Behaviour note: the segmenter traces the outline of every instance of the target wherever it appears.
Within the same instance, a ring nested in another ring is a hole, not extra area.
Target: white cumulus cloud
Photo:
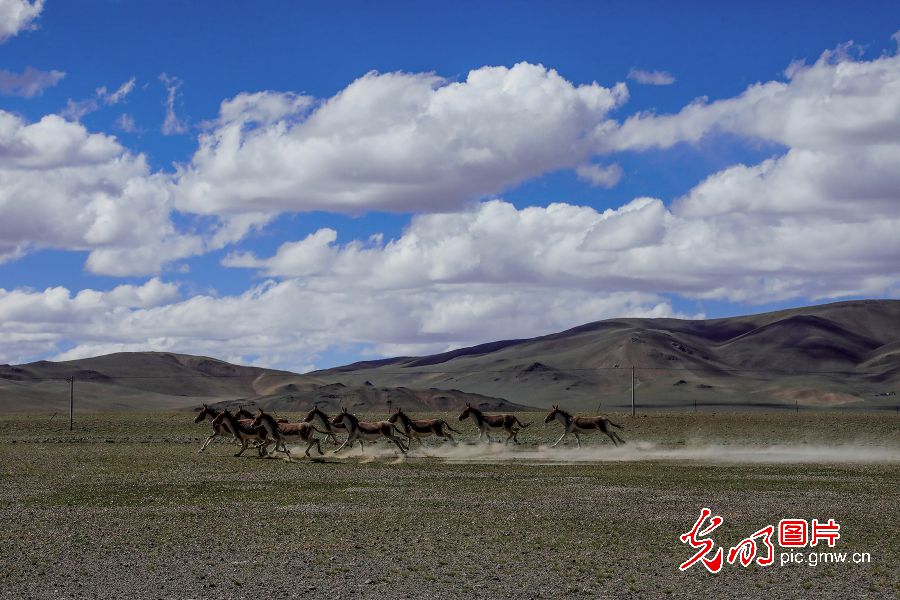
[[[315,103],[307,97],[269,92],[239,96],[223,103],[218,122],[200,137],[200,148],[179,174],[178,207],[196,213],[237,213],[249,210],[279,212],[318,210],[358,213],[374,210],[427,211],[459,209],[464,203],[549,171],[581,165],[592,152],[590,135],[604,126],[609,112],[628,98],[624,83],[608,88],[596,84],[573,85],[554,70],[524,62],[511,67],[486,67],[469,72],[464,81],[452,82],[428,73],[368,73],[331,98]]]
[[[605,166],[594,164],[580,166],[576,168],[576,173],[579,179],[586,181],[591,185],[597,187],[611,188],[618,184],[623,175],[623,169],[617,164],[613,164]]]
[[[121,146],[113,137],[90,133],[80,124],[66,121],[57,116],[47,116],[33,124],[9,113],[0,111],[0,232],[0,261],[16,258],[32,249],[53,248],[91,251],[86,265],[94,272],[119,275],[148,274],[156,272],[170,260],[204,251],[204,243],[198,236],[179,234],[170,218],[172,208],[171,183],[164,175],[151,173],[143,155],[134,155]]]
[[[34,22],[40,14],[43,8],[44,0],[0,0],[0,43],[1,43],[23,31],[34,27]]]
[[[666,148],[680,142],[696,142],[714,133],[730,133],[774,142],[785,146],[821,149],[896,143],[900,135],[900,55],[895,53],[870,60],[854,60],[846,48],[840,47],[836,50],[824,52],[813,65],[791,64],[789,81],[770,81],[753,85],[736,97],[710,102],[701,98],[673,115],[638,114],[629,118],[616,131],[607,131],[602,139],[598,139],[598,146],[608,151]]]

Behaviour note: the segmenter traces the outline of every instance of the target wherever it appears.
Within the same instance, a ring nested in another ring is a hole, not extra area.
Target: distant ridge
[[[495,341],[428,356],[390,358],[360,362],[306,374],[236,365],[213,358],[161,352],[122,353],[64,362],[41,361],[23,365],[0,365],[0,408],[8,411],[64,410],[68,403],[68,378],[75,375],[79,410],[134,410],[179,409],[205,402],[259,406],[287,411],[305,410],[315,403],[333,410],[344,404],[361,412],[399,406],[412,410],[454,410],[469,401],[485,408],[516,410],[560,403],[574,410],[593,411],[626,407],[630,400],[631,366],[636,367],[636,394],[640,407],[678,408],[697,404],[725,409],[735,407],[784,407],[894,409],[900,402],[900,300],[859,300],[727,318],[704,320],[622,318],[593,322],[538,338]]]
[[[644,406],[663,407],[689,406],[694,402],[715,406],[784,406],[872,408],[894,408],[900,388],[900,300],[856,300],[737,317],[703,320],[620,318],[585,324],[565,331],[529,339],[498,341],[428,356],[392,358],[313,372],[314,378],[354,385],[368,379],[382,385],[447,386],[540,407],[560,402],[581,410],[626,406],[630,401],[630,367],[636,366],[637,394]]]
[[[520,410],[526,408],[501,399],[454,390],[412,389],[402,387],[348,386],[286,371],[235,365],[214,358],[161,352],[128,352],[63,362],[40,361],[23,365],[0,365],[0,408],[8,411],[67,410],[69,398],[68,378],[75,377],[78,411],[111,411],[183,409],[205,403],[298,412],[307,410],[315,404],[333,411],[344,405],[361,412],[400,407],[409,410],[454,410],[469,402],[488,409]]]

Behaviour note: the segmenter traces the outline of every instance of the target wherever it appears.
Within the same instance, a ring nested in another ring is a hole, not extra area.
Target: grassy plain
[[[466,444],[458,451],[434,447],[401,461],[384,444],[368,447],[364,458],[355,450],[315,461],[259,459],[251,452],[234,459],[235,445],[214,443],[203,455],[195,453],[211,426],[193,424],[188,413],[78,415],[75,432],[51,415],[5,415],[0,422],[0,596],[11,598],[287,598],[314,595],[321,597],[484,598],[631,597],[785,597],[886,598],[899,594],[900,420],[895,415],[729,412],[610,416],[625,427],[626,449],[615,449],[605,436],[588,438],[586,451],[539,449],[559,435],[559,424],[542,425],[543,413],[519,415],[537,423],[520,434],[524,446],[507,452]],[[795,565],[745,568],[729,564],[716,576],[696,568],[680,574],[676,566],[693,553],[677,537],[689,529],[705,505],[725,519],[712,538],[726,549],[758,529],[786,517],[836,519],[843,527],[837,551],[871,553],[870,564]],[[475,428],[443,414],[470,444]],[[768,455],[773,444],[783,451]]]

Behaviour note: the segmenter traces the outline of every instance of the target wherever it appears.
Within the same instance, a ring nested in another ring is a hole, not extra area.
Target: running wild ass
[[[606,434],[613,441],[614,445],[618,445],[617,440],[623,444],[627,443],[618,434],[610,429],[610,425],[620,429],[624,429],[619,425],[614,423],[605,417],[599,416],[582,417],[578,416],[573,416],[565,411],[560,409],[557,405],[553,405],[553,409],[546,417],[544,422],[548,423],[555,419],[559,420],[565,429],[560,437],[551,447],[555,447],[558,444],[570,433],[574,434],[579,449],[581,445],[579,433],[591,433],[596,431],[600,431]]]
[[[199,423],[205,419],[213,420],[213,432],[201,446],[197,453],[202,453],[211,442],[218,436],[225,436],[229,433],[222,423],[216,424],[215,420],[221,411],[208,406],[204,402],[199,410],[198,408],[198,414],[194,420],[194,423]],[[245,420],[244,425],[249,425],[251,421]],[[238,442],[237,438],[233,436],[231,441]]]
[[[253,427],[261,427],[265,429],[270,439],[276,439],[276,451],[282,451],[286,453],[290,462],[291,456],[285,445],[285,439],[298,438],[308,444],[304,454],[309,458],[311,448],[315,445],[319,454],[323,454],[319,439],[313,436],[315,432],[325,434],[327,433],[318,429],[312,424],[307,422],[291,423],[278,423],[271,415],[267,414],[260,408],[252,423]]]
[[[334,419],[329,418],[327,414],[316,406],[313,407],[302,421],[307,423],[316,422],[319,426],[326,434],[326,442],[330,437],[333,444],[339,444],[335,434],[338,432],[342,433],[346,432],[346,426],[342,423],[338,424],[334,423]]]
[[[457,444],[450,432],[461,433],[450,426],[445,420],[441,419],[413,420],[398,407],[394,413],[389,417],[388,421],[395,424],[399,421],[399,428],[406,436],[409,440],[410,446],[413,438],[417,439],[423,445],[421,438],[433,435],[449,440],[455,445]]]
[[[348,433],[348,439],[338,448],[333,452],[337,453],[348,445],[358,441],[364,454],[364,441],[373,441],[383,437],[390,440],[405,454],[407,450],[403,445],[401,440],[396,434],[402,434],[394,424],[389,421],[363,422],[354,415],[348,412],[347,408],[343,407],[341,412],[333,421],[334,425],[344,424]]]
[[[271,443],[267,432],[262,428],[253,428],[239,422],[239,420],[226,409],[221,412],[213,421],[214,426],[218,425],[222,426],[231,433],[240,441],[242,446],[240,451],[233,456],[239,456],[246,450],[250,442],[259,442],[258,451],[260,456],[268,455],[268,447]]]
[[[503,429],[509,434],[505,442],[507,445],[511,439],[516,444],[520,443],[517,439],[517,433],[532,424],[522,424],[515,415],[509,414],[503,414],[487,415],[471,405],[471,403],[466,403],[466,407],[459,417],[460,422],[470,417],[474,421],[480,432],[478,439],[487,438],[488,444],[492,441],[489,434],[489,430],[496,430]],[[520,428],[515,428],[516,424]]]
[[[193,423],[199,423],[205,419],[213,420],[213,432],[201,446],[197,453],[202,453],[215,438],[219,436],[225,436],[229,433],[222,423],[216,425],[215,420],[220,411],[203,403],[199,409],[195,409],[198,413]],[[247,411],[241,406],[235,416],[241,424],[249,427],[253,419],[253,415]],[[286,423],[286,419],[278,419],[278,423]],[[230,441],[235,442],[239,441],[234,435]]]

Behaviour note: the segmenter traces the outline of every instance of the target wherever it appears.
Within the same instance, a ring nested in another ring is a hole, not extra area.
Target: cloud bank
[[[895,52],[864,61],[846,46],[823,54],[813,64],[791,63],[783,80],[756,83],[734,98],[695,101],[674,114],[642,113],[615,120],[628,95],[626,85],[572,84],[551,68],[531,64],[475,69],[456,82],[428,73],[368,73],[328,99],[272,90],[240,94],[221,103],[217,120],[203,125],[195,155],[173,173],[151,172],[144,156],[128,151],[113,137],[52,115],[32,124],[0,110],[0,260],[12,260],[37,247],[88,251],[89,270],[112,275],[155,275],[173,261],[232,245],[279,214],[319,210],[356,215],[378,210],[413,213],[407,228],[395,238],[345,239],[341,232],[325,227],[263,255],[232,247],[221,264],[256,271],[267,281],[241,294],[180,296],[176,285],[152,278],[144,295],[155,300],[137,305],[134,291],[8,290],[0,298],[7,359],[51,352],[65,341],[75,344],[63,357],[145,348],[198,352],[295,368],[336,347],[360,345],[374,353],[423,353],[493,339],[541,334],[608,316],[676,314],[667,295],[748,303],[900,294],[900,75],[900,58]],[[706,176],[679,198],[634,198],[606,211],[579,205],[577,199],[521,208],[494,195],[545,173],[569,169],[590,186],[613,187],[625,175],[613,155],[699,144],[723,133],[771,149],[771,156],[755,164],[735,164]],[[166,81],[173,112],[179,82]],[[175,226],[177,212],[203,226]]]

